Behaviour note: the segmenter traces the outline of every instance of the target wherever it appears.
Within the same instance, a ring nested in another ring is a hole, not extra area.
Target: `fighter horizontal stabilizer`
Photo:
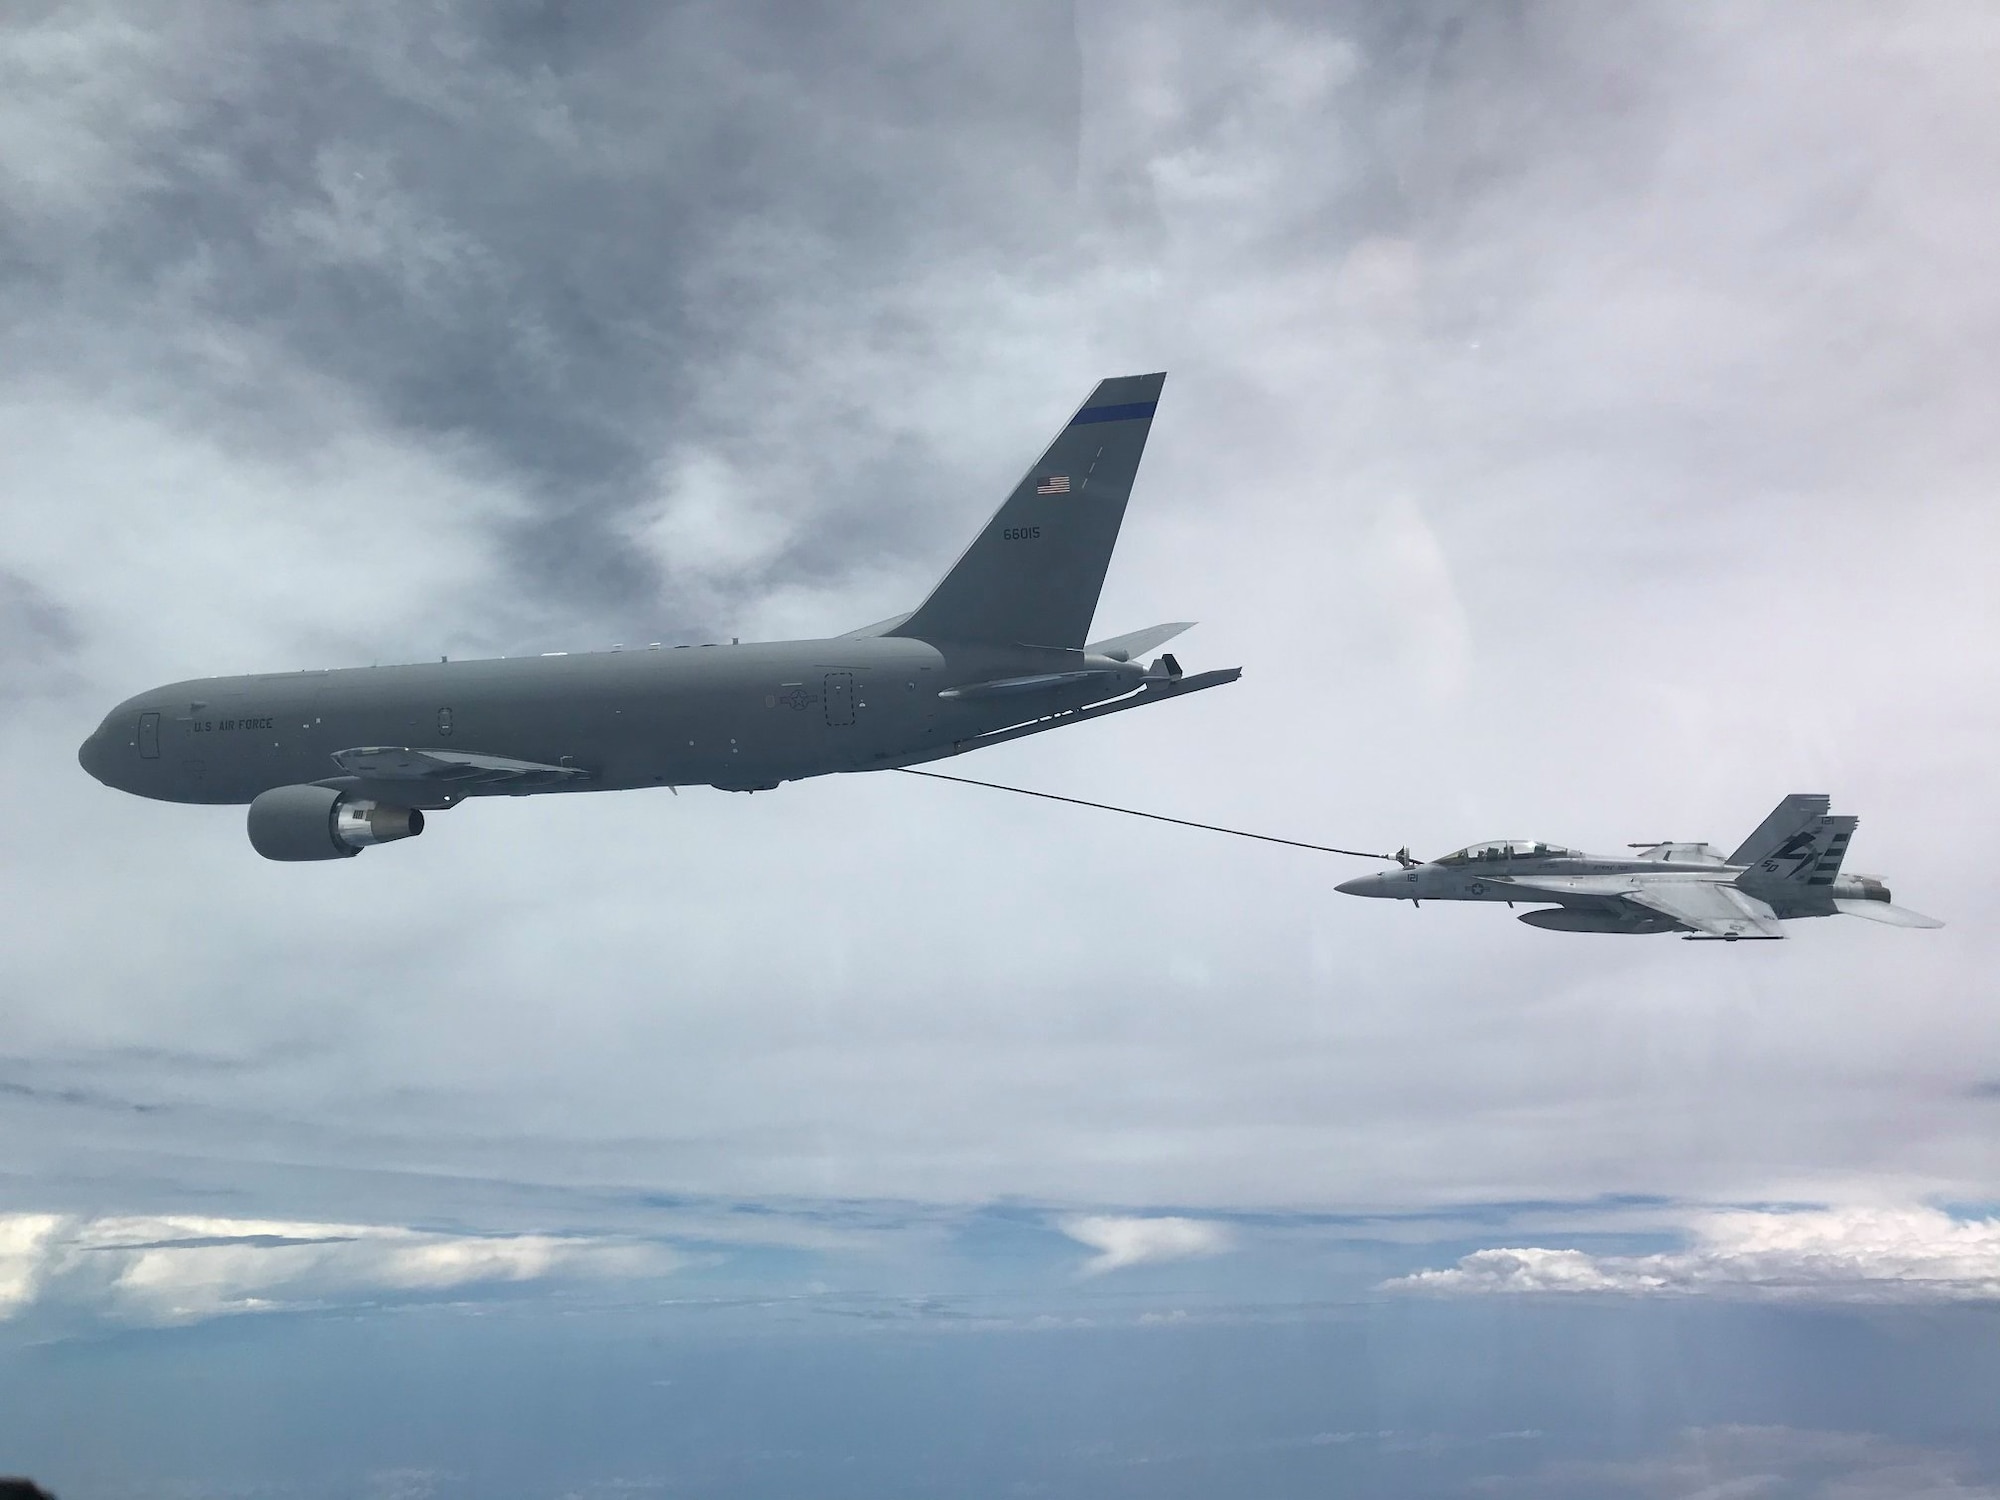
[[[550,787],[564,782],[588,779],[588,773],[577,767],[546,764],[459,751],[402,747],[360,747],[334,752],[332,758],[343,772],[369,782],[405,782],[460,788],[503,786],[510,790]]]
[[[1196,622],[1189,621],[1160,624],[1123,635],[1089,643],[1084,648],[1085,653],[1125,661],[1141,656],[1191,628]]]
[[[1833,904],[1838,913],[1863,918],[1884,924],[1910,928],[1929,929],[1941,928],[1946,925],[1943,921],[1915,911],[1886,902],[1869,900],[1836,899]]]

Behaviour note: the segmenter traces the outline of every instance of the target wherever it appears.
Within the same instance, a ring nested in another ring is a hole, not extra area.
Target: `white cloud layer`
[[[561,1279],[617,1279],[665,1274],[682,1263],[676,1253],[654,1244],[552,1235],[462,1236],[391,1225],[269,1221],[198,1216],[74,1216],[16,1212],[0,1216],[0,1321],[42,1306],[135,1326],[168,1326],[230,1314],[444,1295],[477,1286]]]
[[[2000,1299],[2000,1218],[1961,1220],[1934,1208],[1848,1208],[1797,1212],[1740,1211],[1717,1214],[1695,1225],[1692,1245],[1685,1250],[1640,1256],[1596,1256],[1575,1249],[1497,1248],[1474,1252],[1449,1269],[1424,1271],[1387,1282],[1390,1289],[1443,1293],[1737,1294],[1798,1300],[1885,1302]]]
[[[1234,1237],[1226,1224],[1174,1216],[1074,1215],[1060,1220],[1058,1226],[1065,1235],[1100,1252],[1084,1266],[1085,1274],[1093,1275],[1138,1265],[1167,1262],[1218,1255],[1234,1249]]]

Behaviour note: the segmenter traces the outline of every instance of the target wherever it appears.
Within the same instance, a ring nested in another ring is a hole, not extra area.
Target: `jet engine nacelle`
[[[297,785],[271,789],[257,796],[249,806],[247,822],[249,839],[256,851],[267,859],[292,862],[353,858],[363,848],[421,834],[425,819],[419,810],[382,804],[319,785]]]
[[[1533,909],[1519,914],[1518,921],[1547,930],[1628,934],[1653,934],[1676,930],[1678,923],[1663,915],[1625,915],[1615,911],[1565,907]]]

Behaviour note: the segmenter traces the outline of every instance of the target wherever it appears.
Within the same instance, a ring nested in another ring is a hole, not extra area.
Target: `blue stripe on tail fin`
[[[1081,649],[1085,642],[1165,378],[1156,373],[1103,380],[920,607],[888,633],[934,641]]]

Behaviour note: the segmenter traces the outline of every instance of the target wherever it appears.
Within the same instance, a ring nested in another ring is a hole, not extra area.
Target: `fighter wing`
[[[1780,938],[1784,936],[1774,909],[1725,881],[1651,877],[1641,874],[1614,874],[1610,875],[1510,877],[1503,882],[1525,893],[1562,901],[1588,897],[1622,899],[1665,915],[1700,935],[1720,938],[1739,937]]]
[[[1779,939],[1784,935],[1773,907],[1726,882],[1693,880],[1644,880],[1625,898],[1668,916],[1707,937]]]
[[[463,792],[503,786],[510,791],[546,787],[588,778],[588,773],[577,767],[546,764],[452,750],[399,747],[357,747],[334,752],[332,758],[344,772],[371,782],[406,782]]]
[[[1494,883],[1518,888],[1523,894],[1523,899],[1545,899],[1563,902],[1585,898],[1620,898],[1630,896],[1640,882],[1631,874],[1573,875],[1499,876],[1485,877]]]
[[[1945,925],[1941,920],[1886,902],[1867,900],[1836,899],[1833,904],[1839,913],[1869,919],[1877,922],[1905,927],[1935,929]]]

